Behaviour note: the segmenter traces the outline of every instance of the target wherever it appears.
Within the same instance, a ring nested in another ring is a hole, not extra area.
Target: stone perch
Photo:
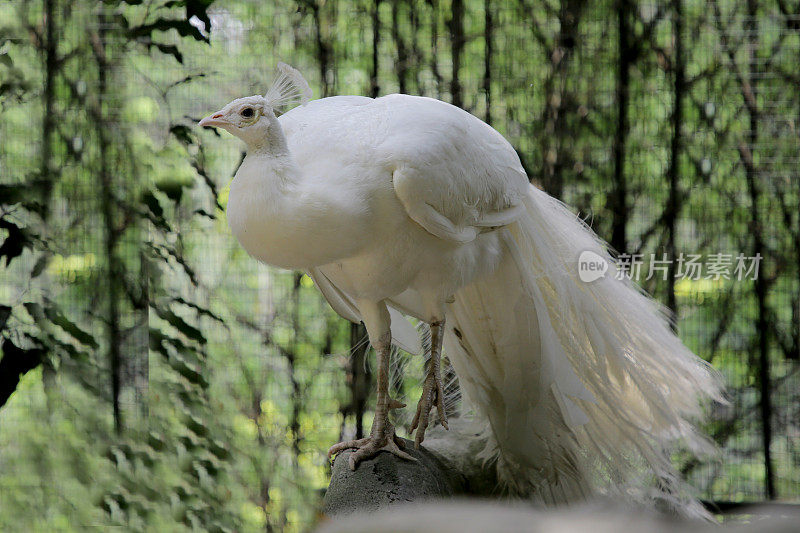
[[[346,450],[338,455],[333,464],[331,481],[325,495],[323,511],[328,516],[346,515],[355,512],[372,512],[398,504],[434,499],[451,498],[455,496],[484,496],[492,494],[496,486],[494,471],[490,468],[485,468],[475,457],[480,451],[478,443],[465,439],[454,439],[452,433],[445,438],[446,432],[441,426],[430,431],[419,450],[415,450],[413,441],[402,439],[406,445],[405,451],[416,458],[417,462],[403,460],[389,453],[382,452],[373,458],[360,462],[355,471],[349,470],[348,459],[353,450]],[[451,432],[455,431],[454,419],[451,423]]]

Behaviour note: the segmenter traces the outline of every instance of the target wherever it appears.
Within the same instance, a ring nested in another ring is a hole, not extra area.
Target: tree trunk
[[[545,99],[544,122],[544,135],[542,135],[542,161],[541,184],[545,191],[558,199],[562,199],[564,186],[562,171],[565,165],[562,143],[567,133],[567,126],[564,110],[567,89],[568,67],[577,43],[578,25],[586,4],[585,0],[563,0],[559,12],[559,31],[554,44],[550,51],[551,71],[544,84]]]
[[[463,93],[460,79],[461,59],[465,43],[464,26],[464,7],[463,0],[452,0],[451,11],[451,18],[449,24],[451,39],[451,49],[452,71],[450,87],[451,97],[451,103],[458,107],[463,107]]]
[[[369,346],[366,329],[363,324],[351,324],[350,331],[350,340],[351,350],[349,376],[349,383],[351,394],[349,410],[355,420],[355,438],[359,439],[364,437],[366,433],[364,429],[364,417],[370,395],[372,376],[367,361]],[[344,434],[339,437],[344,439]]]
[[[111,159],[111,142],[109,138],[109,125],[103,104],[109,99],[108,75],[110,67],[107,54],[107,31],[111,24],[107,10],[103,7],[97,17],[98,28],[92,35],[92,42],[98,75],[98,92],[92,115],[98,140],[98,177],[102,215],[104,226],[104,248],[106,263],[105,279],[106,283],[106,323],[108,356],[111,378],[112,405],[115,429],[118,434],[124,430],[124,422],[120,401],[123,379],[123,364],[122,359],[119,303],[123,292],[120,286],[123,274],[117,249],[120,232],[117,227],[117,209]]]
[[[673,24],[674,58],[672,62],[674,81],[673,87],[672,134],[670,149],[670,157],[667,175],[669,186],[669,196],[664,219],[667,230],[666,252],[669,260],[667,276],[667,305],[677,317],[677,305],[675,291],[675,281],[677,249],[676,236],[677,219],[681,207],[679,203],[679,170],[682,145],[683,110],[683,100],[686,92],[685,73],[686,68],[683,47],[683,0],[673,0]],[[672,324],[673,330],[677,330],[677,318]]]
[[[484,0],[484,64],[483,87],[486,107],[484,119],[487,124],[491,124],[492,118],[492,95],[491,91],[492,71],[493,37],[494,28],[492,6],[491,0]]]
[[[380,6],[381,0],[374,0],[372,14],[372,28],[373,32],[372,45],[372,63],[370,75],[370,97],[376,98],[380,95],[379,78],[379,57],[380,35]]]
[[[748,36],[748,79],[751,98],[745,98],[749,119],[749,131],[748,135],[749,155],[748,162],[744,164],[751,205],[751,229],[753,237],[753,256],[765,257],[766,251],[760,214],[761,193],[760,174],[756,167],[755,153],[759,137],[759,126],[760,112],[755,97],[758,93],[758,84],[762,74],[757,51],[759,47],[759,37],[756,26],[758,11],[758,0],[748,0],[747,8],[748,14],[745,20],[744,34]],[[760,413],[762,425],[762,442],[764,454],[765,478],[765,490],[767,499],[773,500],[777,497],[771,453],[772,430],[771,423],[772,412],[769,359],[769,310],[767,304],[767,282],[762,272],[755,278],[755,293],[758,309],[757,325],[756,323],[758,350],[758,380],[760,395]]]
[[[616,91],[617,121],[613,147],[614,170],[613,179],[613,189],[608,202],[612,217],[611,237],[609,243],[613,249],[620,253],[627,253],[627,246],[626,233],[629,209],[627,203],[627,178],[625,172],[625,160],[629,127],[628,116],[630,81],[630,69],[633,62],[633,53],[630,42],[631,29],[630,20],[632,9],[630,0],[618,0],[616,6],[618,25],[618,57]]]
[[[392,36],[397,52],[396,74],[398,79],[399,93],[404,94],[408,94],[408,68],[409,56],[407,48],[400,29],[400,8],[403,3],[401,0],[394,0],[392,3]]]
[[[55,19],[58,13],[57,0],[44,0],[45,30],[43,49],[45,60],[43,99],[42,135],[40,177],[42,181],[42,205],[45,215],[49,212],[50,198],[54,184],[54,180],[52,160],[52,146],[56,123],[56,117],[54,112],[55,90],[55,81],[57,69],[57,44]]]
[[[334,69],[332,63],[334,56],[333,51],[330,44],[326,41],[322,27],[321,2],[314,0],[310,1],[306,1],[306,5],[311,9],[314,27],[317,59],[319,70],[322,98],[333,95],[333,88],[334,84],[331,76]]]
[[[443,78],[439,69],[438,64],[439,50],[438,52],[439,31],[439,21],[438,17],[439,9],[438,0],[429,0],[431,15],[431,21],[430,25],[431,31],[431,42],[430,61],[431,71],[436,81],[436,97],[441,99],[443,87]]]
[[[299,332],[303,330],[300,321],[300,300],[301,282],[303,274],[296,271],[293,275],[292,296],[292,312],[291,319],[292,323],[293,341],[284,354],[287,360],[289,376],[292,392],[292,409],[289,423],[291,432],[293,457],[293,463],[297,468],[300,451],[301,434],[300,429],[300,417],[303,406],[302,400],[303,396],[301,389],[297,371],[297,359],[299,352]]]

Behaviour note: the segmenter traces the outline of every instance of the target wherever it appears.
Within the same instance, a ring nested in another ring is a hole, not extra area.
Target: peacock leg
[[[346,441],[333,445],[328,452],[328,457],[350,448],[357,449],[349,456],[349,466],[351,470],[355,470],[356,465],[362,460],[370,458],[376,455],[381,451],[387,451],[407,460],[416,461],[416,459],[400,449],[404,446],[401,439],[396,436],[394,426],[389,422],[388,414],[390,409],[406,407],[402,403],[389,397],[389,355],[391,347],[391,333],[386,333],[375,345],[378,365],[377,388],[377,399],[374,419],[369,438]]]
[[[410,428],[412,434],[416,428],[415,442],[416,448],[423,442],[429,419],[430,411],[435,402],[440,422],[444,428],[449,430],[444,405],[444,393],[441,375],[441,356],[444,326],[444,320],[430,323],[431,337],[431,355],[421,397],[418,403],[416,412]]]

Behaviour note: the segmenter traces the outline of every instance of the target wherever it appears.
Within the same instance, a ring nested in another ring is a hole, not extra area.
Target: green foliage
[[[21,179],[4,182],[0,226],[5,233],[0,251],[16,285],[4,286],[2,314],[2,403],[18,388],[4,412],[2,439],[22,439],[5,447],[3,461],[19,453],[19,471],[4,472],[2,486],[14,492],[0,504],[0,525],[18,530],[79,529],[81,524],[123,525],[129,530],[196,529],[226,531],[238,530],[237,509],[231,508],[232,494],[226,483],[230,459],[229,431],[209,401],[204,334],[176,310],[190,308],[196,316],[216,316],[202,306],[173,294],[160,273],[169,261],[179,261],[191,272],[179,246],[170,243],[181,237],[172,226],[185,189],[191,189],[193,171],[183,150],[160,151],[154,142],[135,137],[124,125],[150,110],[149,122],[161,111],[153,99],[130,99],[121,123],[117,110],[98,103],[112,94],[107,87],[123,83],[116,70],[127,58],[153,46],[180,58],[178,43],[157,42],[155,34],[174,29],[179,37],[208,41],[188,20],[192,15],[208,22],[206,2],[173,2],[152,16],[136,2],[117,12],[100,9],[95,21],[89,5],[71,12],[55,1],[46,15],[60,34],[82,22],[90,22],[89,36],[74,36],[62,47],[34,25],[38,13],[27,3],[16,11],[40,38],[35,44],[44,55],[55,54],[56,60],[43,66],[43,76],[63,105],[38,112],[58,114],[57,120],[43,120],[42,139],[52,145],[41,153],[41,173],[29,176],[36,189]],[[158,157],[180,171],[172,177],[137,184],[138,159],[152,161]],[[45,475],[53,482],[40,493],[47,513],[35,513],[15,522],[16,509],[29,508],[36,494],[18,484]],[[15,404],[14,400],[37,394],[30,380],[39,378],[46,416],[36,416],[34,404]],[[84,154],[76,137],[66,137],[66,132],[80,133],[102,150]],[[70,207],[67,224],[54,224],[53,205]],[[135,339],[144,335],[160,359],[147,360],[147,343],[138,348]],[[149,235],[147,250],[161,249],[162,254],[136,253],[142,235]],[[90,253],[66,255],[82,237]],[[27,433],[14,415],[27,410],[30,415]],[[48,437],[71,443],[56,450],[45,445]],[[17,39],[11,52],[24,59],[25,42]],[[149,332],[144,325],[150,308],[163,322],[153,321]],[[76,497],[64,503],[56,498],[60,490],[70,490]],[[90,69],[72,69],[80,61],[89,61]],[[48,431],[48,421],[58,420],[58,431]],[[29,63],[27,76],[35,77],[35,63]],[[55,401],[59,388],[68,404]],[[87,80],[101,93],[85,91]],[[114,405],[112,421],[107,404],[110,396]],[[67,121],[68,129],[58,130],[57,121]],[[5,161],[13,161],[14,152],[4,152]],[[4,107],[15,96],[4,94]],[[15,286],[27,289],[15,297]],[[63,85],[73,89],[62,94]]]
[[[611,238],[620,210],[611,199],[624,180],[626,251],[661,254],[669,247],[670,165],[677,169],[676,251],[692,254],[753,252],[755,228],[762,228],[769,355],[775,403],[773,456],[780,496],[798,495],[797,388],[800,240],[796,170],[797,58],[800,36],[770,2],[758,2],[758,32],[747,31],[748,17],[732,4],[685,0],[682,38],[686,80],[678,157],[672,160],[676,57],[674,3],[631,2],[627,137],[620,139],[618,2],[464,1],[462,41],[450,1],[353,2],[224,0],[45,2],[23,1],[0,4],[0,338],[0,434],[0,530],[43,531],[119,526],[133,531],[298,531],[311,525],[329,472],[324,450],[342,436],[351,436],[359,416],[368,429],[371,413],[358,413],[351,404],[357,385],[350,359],[350,328],[323,303],[309,278],[261,267],[236,245],[225,226],[226,187],[243,154],[227,133],[196,128],[196,120],[239,96],[264,93],[277,60],[293,63],[309,78],[316,95],[389,93],[399,90],[460,102],[511,139],[532,179],[580,210],[603,237]],[[757,499],[763,496],[763,451],[759,434],[758,297],[753,282],[683,280],[672,286],[653,278],[644,287],[665,302],[675,294],[680,334],[691,348],[720,368],[731,386],[732,407],[716,407],[709,431],[725,449],[724,462],[677,457],[692,481],[711,499]],[[757,34],[756,116],[751,123],[744,80],[750,79],[749,36]],[[421,369],[410,369],[396,387],[413,408]],[[753,198],[743,146],[752,149],[760,197]],[[754,145],[748,137],[753,123],[761,133]]]

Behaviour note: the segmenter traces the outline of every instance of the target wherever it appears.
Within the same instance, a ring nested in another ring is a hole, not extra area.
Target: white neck
[[[243,179],[255,180],[272,192],[269,196],[269,201],[276,201],[295,188],[301,182],[301,171],[288,150],[284,150],[280,155],[275,155],[275,150],[261,146],[257,148],[248,147],[248,154],[241,167],[248,167],[242,174],[248,177]],[[281,196],[274,196],[278,192]]]
[[[285,137],[277,120],[271,120],[269,124],[269,128],[265,128],[260,135],[256,136],[252,139],[246,139],[248,147],[248,154],[273,157],[276,158],[291,158]]]
[[[228,130],[246,143],[248,148],[248,154],[257,155],[263,155],[276,158],[288,156],[289,153],[287,143],[280,124],[274,114],[271,111],[260,116],[254,124],[244,127],[234,127]]]
[[[262,176],[269,175],[275,184],[280,187],[290,185],[299,181],[300,177],[300,170],[290,153],[287,142],[277,118],[273,116],[267,116],[256,125],[248,131],[246,135],[239,135],[247,143],[247,157],[246,164],[258,161],[257,166],[261,169],[257,174]]]

